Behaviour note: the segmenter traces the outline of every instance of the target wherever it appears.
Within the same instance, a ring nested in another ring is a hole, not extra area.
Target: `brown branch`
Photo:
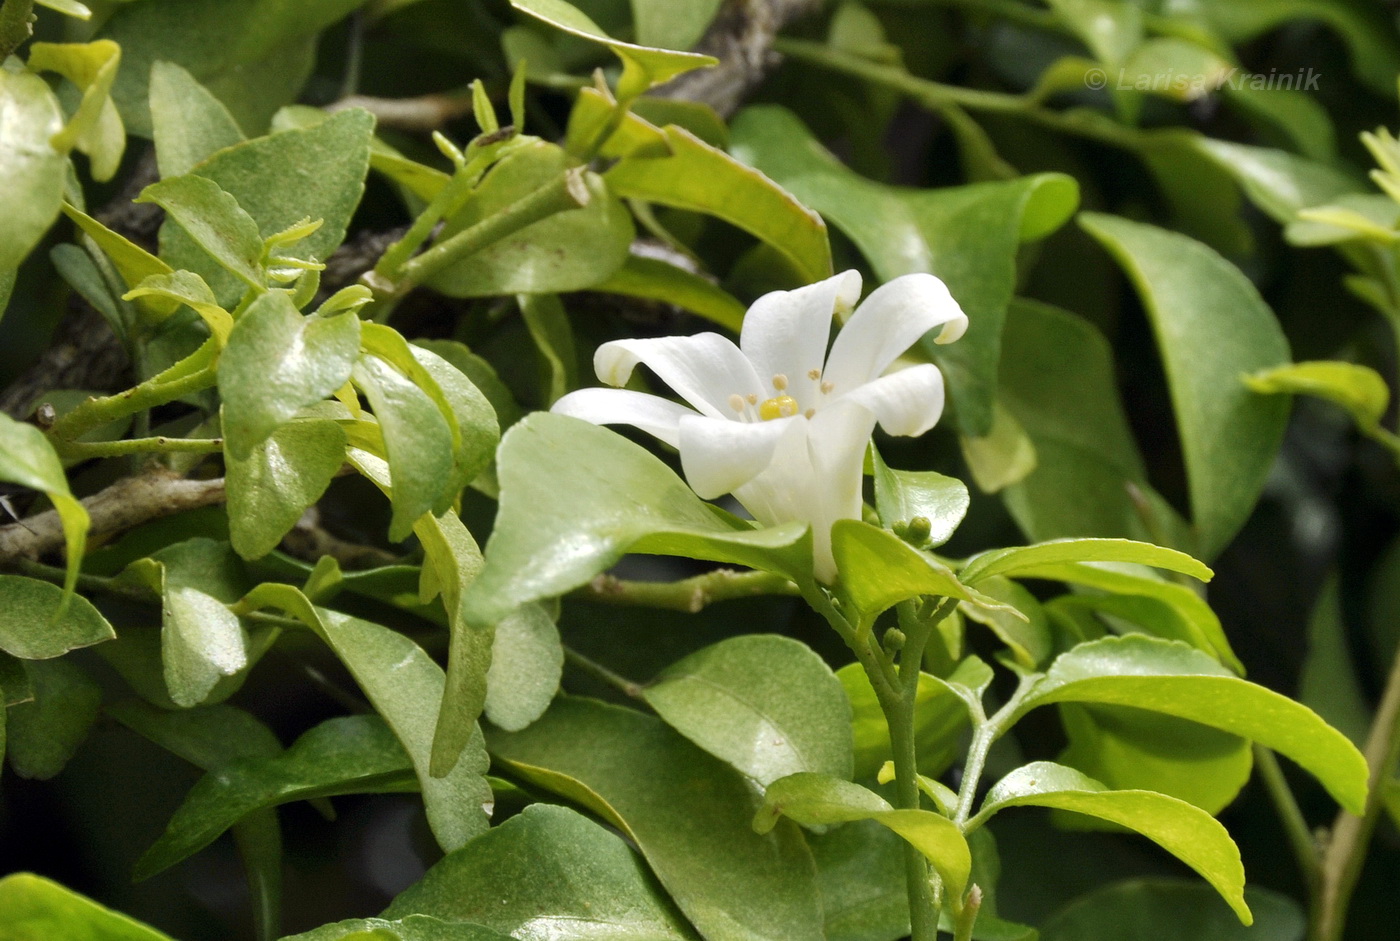
[[[728,0],[694,51],[712,55],[721,60],[717,66],[684,74],[657,89],[653,94],[708,104],[724,117],[729,117],[760,83],[779,60],[771,48],[775,36],[783,27],[804,15],[820,8],[822,0]]]
[[[189,510],[221,503],[226,499],[224,479],[200,480],[185,479],[171,471],[160,468],[137,476],[122,479],[82,502],[91,519],[90,537],[98,537],[123,531],[149,521]],[[0,566],[21,559],[37,559],[62,547],[64,543],[62,524],[56,511],[51,510],[0,528]]]

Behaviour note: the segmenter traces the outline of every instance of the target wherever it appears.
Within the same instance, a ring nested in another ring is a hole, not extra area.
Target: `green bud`
[[[906,641],[906,635],[898,628],[891,628],[885,632],[883,639],[883,644],[887,652],[894,653],[902,649]]]
[[[911,544],[921,547],[929,542],[931,534],[931,523],[925,516],[915,516],[909,522],[906,533],[902,537]]]

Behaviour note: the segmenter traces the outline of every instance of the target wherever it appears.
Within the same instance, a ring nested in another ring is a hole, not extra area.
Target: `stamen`
[[[743,413],[745,409],[745,402],[743,397],[738,394],[732,394],[728,400],[730,407],[737,413]]]
[[[786,390],[788,386],[788,380],[786,374],[775,374],[772,379],[772,384],[775,390],[782,392]]]
[[[757,405],[759,401],[758,395],[754,393],[751,393],[746,396],[746,401],[751,405]]]
[[[804,414],[805,418],[812,419],[815,414],[815,408],[809,408]]]
[[[809,379],[814,381],[821,378],[821,370],[815,368],[808,371],[807,375]]]
[[[834,388],[834,384],[829,381],[821,382],[820,390],[822,394],[830,394]]]

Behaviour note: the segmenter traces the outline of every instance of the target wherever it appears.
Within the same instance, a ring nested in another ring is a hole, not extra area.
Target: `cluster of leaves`
[[[1369,137],[1383,196],[1352,172],[1319,97],[1240,78],[1255,37],[1321,19],[1345,47],[1356,94],[1393,95],[1400,47],[1382,13],[1337,0],[1213,0],[1190,8],[1098,0],[837,3],[774,41],[789,63],[732,121],[660,87],[716,63],[691,49],[719,14],[718,0],[393,0],[56,2],[72,41],[23,43],[30,3],[0,5],[0,148],[0,311],[7,331],[41,307],[34,281],[50,271],[100,316],[128,354],[135,384],[112,394],[52,388],[0,425],[0,480],[35,496],[24,520],[0,530],[0,743],[21,778],[85,772],[107,795],[127,787],[130,766],[83,741],[147,742],[204,774],[172,804],[153,843],[122,842],[118,867],[145,880],[233,837],[260,938],[283,933],[284,837],[278,805],[353,795],[418,794],[436,863],[393,884],[389,907],[297,938],[556,938],[932,940],[940,925],[958,939],[1033,939],[1043,911],[997,888],[1046,874],[1033,857],[1001,852],[986,823],[1013,806],[1050,807],[1057,823],[1142,834],[1204,878],[1097,885],[1042,926],[1051,939],[1114,937],[1128,918],[1148,919],[1155,937],[1233,937],[1237,918],[1271,941],[1300,937],[1302,909],[1283,894],[1245,892],[1240,851],[1217,820],[1260,766],[1287,810],[1272,751],[1305,768],[1343,809],[1373,825],[1389,777],[1311,709],[1251,681],[1199,585],[1257,507],[1285,436],[1288,392],[1339,401],[1366,434],[1396,452],[1380,375],[1341,358],[1294,363],[1280,319],[1236,261],[1317,246],[1336,247],[1353,294],[1400,325],[1396,264],[1400,150],[1389,135]],[[611,431],[537,411],[584,383],[579,364],[608,335],[707,326],[736,331],[753,297],[827,277],[836,266],[941,276],[971,318],[962,342],[910,350],[947,376],[953,428],[914,446],[871,451],[868,518],[838,522],[831,539],[841,578],[830,589],[813,579],[810,536],[798,523],[763,529],[695,496],[666,460]],[[42,877],[0,879],[0,927],[28,936],[165,937]],[[332,81],[315,54],[343,40],[351,77],[475,121],[467,145],[395,132],[395,101],[348,98],[330,110],[293,103]],[[1321,618],[1307,701],[1358,741],[1370,723],[1333,619]],[[126,135],[150,139],[156,177],[134,200],[162,217],[154,244],[88,207],[95,185],[135,170]],[[1177,426],[1181,482],[1120,404],[1118,371],[1158,361],[1164,422]],[[903,187],[879,140],[936,119],[939,186]],[[385,78],[426,55],[479,79],[466,88],[396,86]],[[379,218],[388,229],[355,283],[333,283],[333,259]],[[702,561],[647,569],[681,581],[630,582],[609,573],[639,554]],[[986,87],[946,84],[960,54],[939,41],[961,30]],[[335,704],[287,717],[275,698],[317,687]],[[1113,350],[1140,303],[1154,351]],[[200,486],[223,505],[179,513],[170,484]],[[353,898],[340,912],[294,906],[296,927],[367,913]],[[1096,147],[1133,158],[1142,178],[1124,185]],[[1245,144],[1191,127],[1209,105]],[[154,511],[115,517],[101,501],[115,492]],[[1105,304],[1118,265],[1136,301]],[[980,492],[934,471],[964,466]],[[1310,883],[1330,884],[1297,846]],[[65,568],[37,557],[63,546]],[[821,143],[844,138],[846,162]]]

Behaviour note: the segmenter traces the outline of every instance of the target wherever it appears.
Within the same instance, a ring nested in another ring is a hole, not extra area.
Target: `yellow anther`
[[[786,390],[788,386],[788,377],[784,374],[775,374],[772,379],[772,384],[775,390],[782,392]]]
[[[746,401],[751,405],[757,405],[759,401],[758,395],[754,393],[751,393],[746,396]]]
[[[730,406],[736,413],[742,413],[745,408],[745,400],[740,394],[732,394],[728,400]]]
[[[834,388],[834,384],[829,381],[821,383],[820,390],[822,394],[830,394]]]
[[[804,414],[805,418],[812,419],[815,414],[815,408],[809,408]]]
[[[814,368],[808,371],[807,375],[809,379],[814,381],[820,379],[822,370]]]
[[[784,395],[765,400],[759,407],[759,415],[762,420],[767,421],[779,418],[793,416],[799,412],[798,402],[790,396]]]

